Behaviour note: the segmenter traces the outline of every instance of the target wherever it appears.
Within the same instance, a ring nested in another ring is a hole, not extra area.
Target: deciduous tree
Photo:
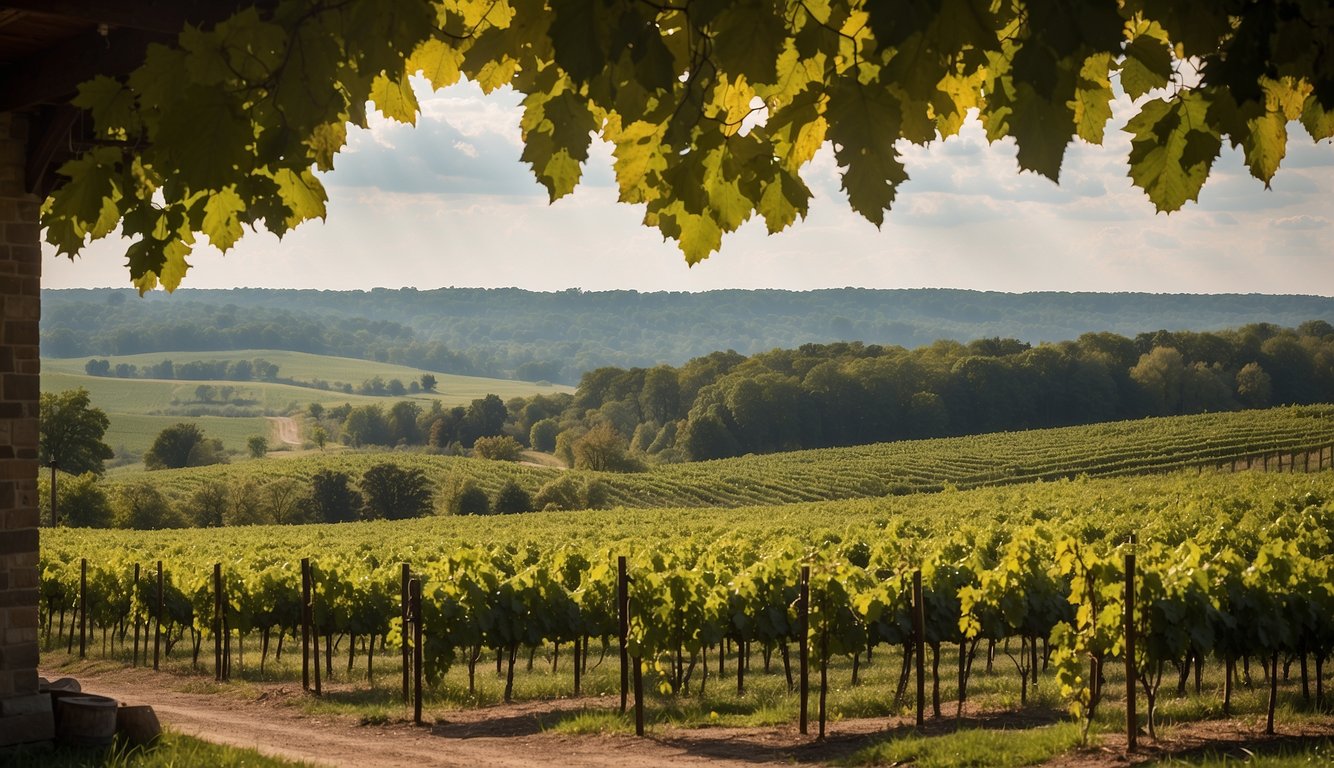
[[[431,513],[433,496],[430,484],[421,470],[415,468],[405,469],[390,463],[381,463],[370,468],[363,475],[360,486],[364,498],[363,517],[370,519],[404,519],[424,516]]]
[[[500,461],[516,461],[521,457],[522,447],[513,437],[507,435],[478,438],[474,443],[473,448],[474,457]]]
[[[101,409],[91,406],[89,393],[86,389],[80,388],[57,393],[41,393],[39,403],[40,412],[38,456],[39,463],[48,464],[54,460],[62,470],[76,475],[88,472],[100,475],[105,471],[105,460],[114,457],[114,451],[102,441],[109,424],[109,419]]]
[[[512,479],[507,479],[497,492],[493,508],[497,514],[509,514],[529,512],[533,510],[533,503],[531,495]]]
[[[193,423],[178,423],[162,430],[144,456],[145,465],[149,470],[180,468],[190,466],[203,466],[227,461],[220,440],[207,438],[199,427]]]
[[[352,479],[346,473],[329,470],[321,470],[311,477],[311,487],[306,503],[316,521],[329,523],[354,521],[360,517],[363,502],[361,494],[350,485]]]

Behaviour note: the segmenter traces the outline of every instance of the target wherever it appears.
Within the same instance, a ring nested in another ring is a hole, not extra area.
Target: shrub
[[[474,442],[473,453],[475,457],[492,460],[505,461],[516,461],[521,457],[522,447],[512,436],[507,435],[480,437]]]
[[[533,507],[533,500],[529,493],[522,488],[515,480],[509,478],[501,487],[497,493],[494,506],[494,512],[501,514],[522,513],[532,511]]]

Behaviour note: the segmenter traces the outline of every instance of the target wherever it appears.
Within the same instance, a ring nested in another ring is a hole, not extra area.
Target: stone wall
[[[40,236],[38,199],[25,192],[28,120],[24,115],[0,114],[0,746],[51,739],[52,723],[50,697],[38,694],[38,549],[37,454],[39,394]]]

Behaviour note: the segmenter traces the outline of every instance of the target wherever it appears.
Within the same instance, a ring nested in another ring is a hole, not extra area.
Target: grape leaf
[[[92,113],[94,123],[101,135],[116,135],[121,133],[138,131],[141,125],[141,121],[136,109],[134,94],[116,79],[100,75],[79,85],[77,95],[71,100],[72,104]]]
[[[168,291],[174,291],[179,286],[190,267],[184,258],[193,251],[187,243],[178,238],[174,238],[167,242],[162,251],[163,257],[162,263],[157,271],[158,277],[164,289]]]
[[[586,83],[595,78],[607,64],[606,42],[608,37],[609,19],[609,10],[603,0],[562,0],[552,6],[553,17],[549,30],[555,63],[559,66],[577,83]]]
[[[313,162],[318,169],[326,172],[332,170],[334,156],[345,146],[347,138],[347,123],[341,121],[317,126],[306,143],[310,150]]]
[[[65,163],[58,172],[70,180],[52,195],[50,204],[42,214],[42,225],[48,228],[48,240],[57,247],[57,253],[73,255],[83,246],[86,237],[100,238],[112,232],[121,219],[118,204],[122,195],[117,178],[116,163],[120,158],[119,150],[111,147],[98,147],[90,152]]]
[[[799,176],[784,170],[780,169],[773,180],[766,184],[756,207],[759,214],[764,218],[768,232],[774,234],[793,224],[799,217],[804,218],[807,214],[811,192]]]
[[[254,143],[254,130],[249,121],[238,112],[238,106],[229,95],[219,90],[193,85],[187,88],[174,108],[162,115],[158,125],[156,146],[161,150],[165,167],[172,168],[174,176],[190,189],[216,189],[231,182],[238,169],[250,165],[249,147]]]
[[[620,190],[619,201],[630,203],[644,203],[656,197],[650,179],[666,170],[664,147],[661,141],[661,127],[644,121],[635,121],[621,128],[611,122],[604,131],[606,138],[614,143],[614,168]]]
[[[893,202],[898,184],[908,179],[895,144],[901,122],[898,102],[882,89],[863,86],[857,82],[840,78],[830,90],[826,114],[829,138],[835,143],[835,157],[843,169],[842,188],[847,192],[852,208],[878,227],[883,224],[884,212],[888,210]]]
[[[245,210],[245,201],[236,193],[234,185],[210,194],[204,206],[205,213],[202,223],[201,232],[206,235],[213,246],[224,252],[230,249],[243,234],[241,223],[238,214]]]
[[[1015,108],[1008,121],[1009,130],[1018,145],[1017,157],[1020,168],[1037,172],[1058,183],[1065,150],[1074,133],[1074,113],[1069,103],[1064,101],[1051,101],[1039,95],[1026,83],[1017,84]]]
[[[706,214],[688,213],[683,202],[677,201],[660,209],[653,218],[658,228],[666,237],[677,241],[688,263],[693,265],[698,263],[720,248],[723,231],[712,217]],[[646,216],[646,223],[650,220]]]
[[[1206,119],[1208,106],[1201,94],[1186,90],[1172,99],[1157,99],[1147,102],[1138,114],[1131,118],[1124,129],[1133,136],[1130,157],[1130,176],[1134,184],[1144,190],[1159,211],[1171,212],[1179,209],[1188,200],[1196,200],[1209,171],[1221,148],[1221,136]]]
[[[1287,139],[1286,120],[1283,114],[1276,112],[1267,112],[1260,117],[1247,121],[1248,132],[1242,142],[1245,161],[1252,175],[1265,183],[1266,189],[1270,188],[1270,182],[1285,155]]]
[[[1110,83],[1109,73],[1113,57],[1107,53],[1099,53],[1086,59],[1080,71],[1074,99],[1069,105],[1073,111],[1077,135],[1086,141],[1096,144],[1102,144],[1106,124],[1112,117],[1111,102],[1114,96]]]
[[[1141,34],[1126,46],[1125,55],[1121,68],[1121,84],[1132,99],[1137,99],[1152,90],[1166,86],[1172,74],[1172,61],[1171,52],[1163,42],[1148,34]]]
[[[538,181],[546,187],[552,201],[570,193],[579,181],[582,164],[587,160],[592,131],[597,127],[586,103],[567,90],[562,90],[546,99],[539,94],[532,94],[525,99],[525,110],[522,123],[525,146],[521,158],[531,166]]]
[[[406,71],[395,78],[382,74],[375,77],[371,87],[371,99],[385,117],[410,125],[415,125],[419,105]]]
[[[772,83],[776,80],[777,62],[786,45],[789,34],[783,18],[773,12],[773,3],[760,0],[735,0],[725,4],[725,8],[713,21],[715,59],[720,70],[733,77],[741,75],[751,82]]]
[[[289,212],[285,220],[287,227],[292,228],[304,221],[315,218],[323,219],[326,214],[327,195],[321,182],[308,169],[298,173],[288,169],[280,169],[272,175],[280,195]]]
[[[432,84],[434,89],[442,89],[457,82],[461,76],[460,67],[463,57],[459,49],[433,38],[425,41],[416,48],[408,59],[406,70],[409,74],[419,72]]]
[[[1334,109],[1325,109],[1314,95],[1307,97],[1301,117],[1301,122],[1313,139],[1319,141],[1334,136]]]

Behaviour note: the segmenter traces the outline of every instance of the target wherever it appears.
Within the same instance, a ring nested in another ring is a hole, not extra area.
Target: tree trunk
[[[1277,673],[1278,657],[1278,653],[1274,652],[1271,657],[1271,668],[1269,678],[1269,692],[1266,721],[1266,727],[1265,734],[1270,736],[1274,735],[1274,718],[1276,709],[1278,677]]]
[[[1226,716],[1231,716],[1231,702],[1233,690],[1233,683],[1235,672],[1235,661],[1230,654],[1225,659],[1225,675],[1224,690],[1223,713]]]
[[[507,703],[512,702],[514,669],[518,650],[518,643],[512,643],[509,648],[505,690],[504,688],[504,701]]]
[[[938,718],[942,717],[940,704],[940,685],[939,676],[940,644],[937,642],[930,643],[932,654],[932,709],[934,718]]]
[[[897,710],[903,707],[912,667],[913,642],[909,640],[904,643],[904,650],[903,661],[894,699],[894,708]]]
[[[738,639],[737,644],[738,657],[737,660],[737,695],[740,696],[744,694],[745,687],[744,681],[746,666],[746,657],[747,645],[746,641]]]

